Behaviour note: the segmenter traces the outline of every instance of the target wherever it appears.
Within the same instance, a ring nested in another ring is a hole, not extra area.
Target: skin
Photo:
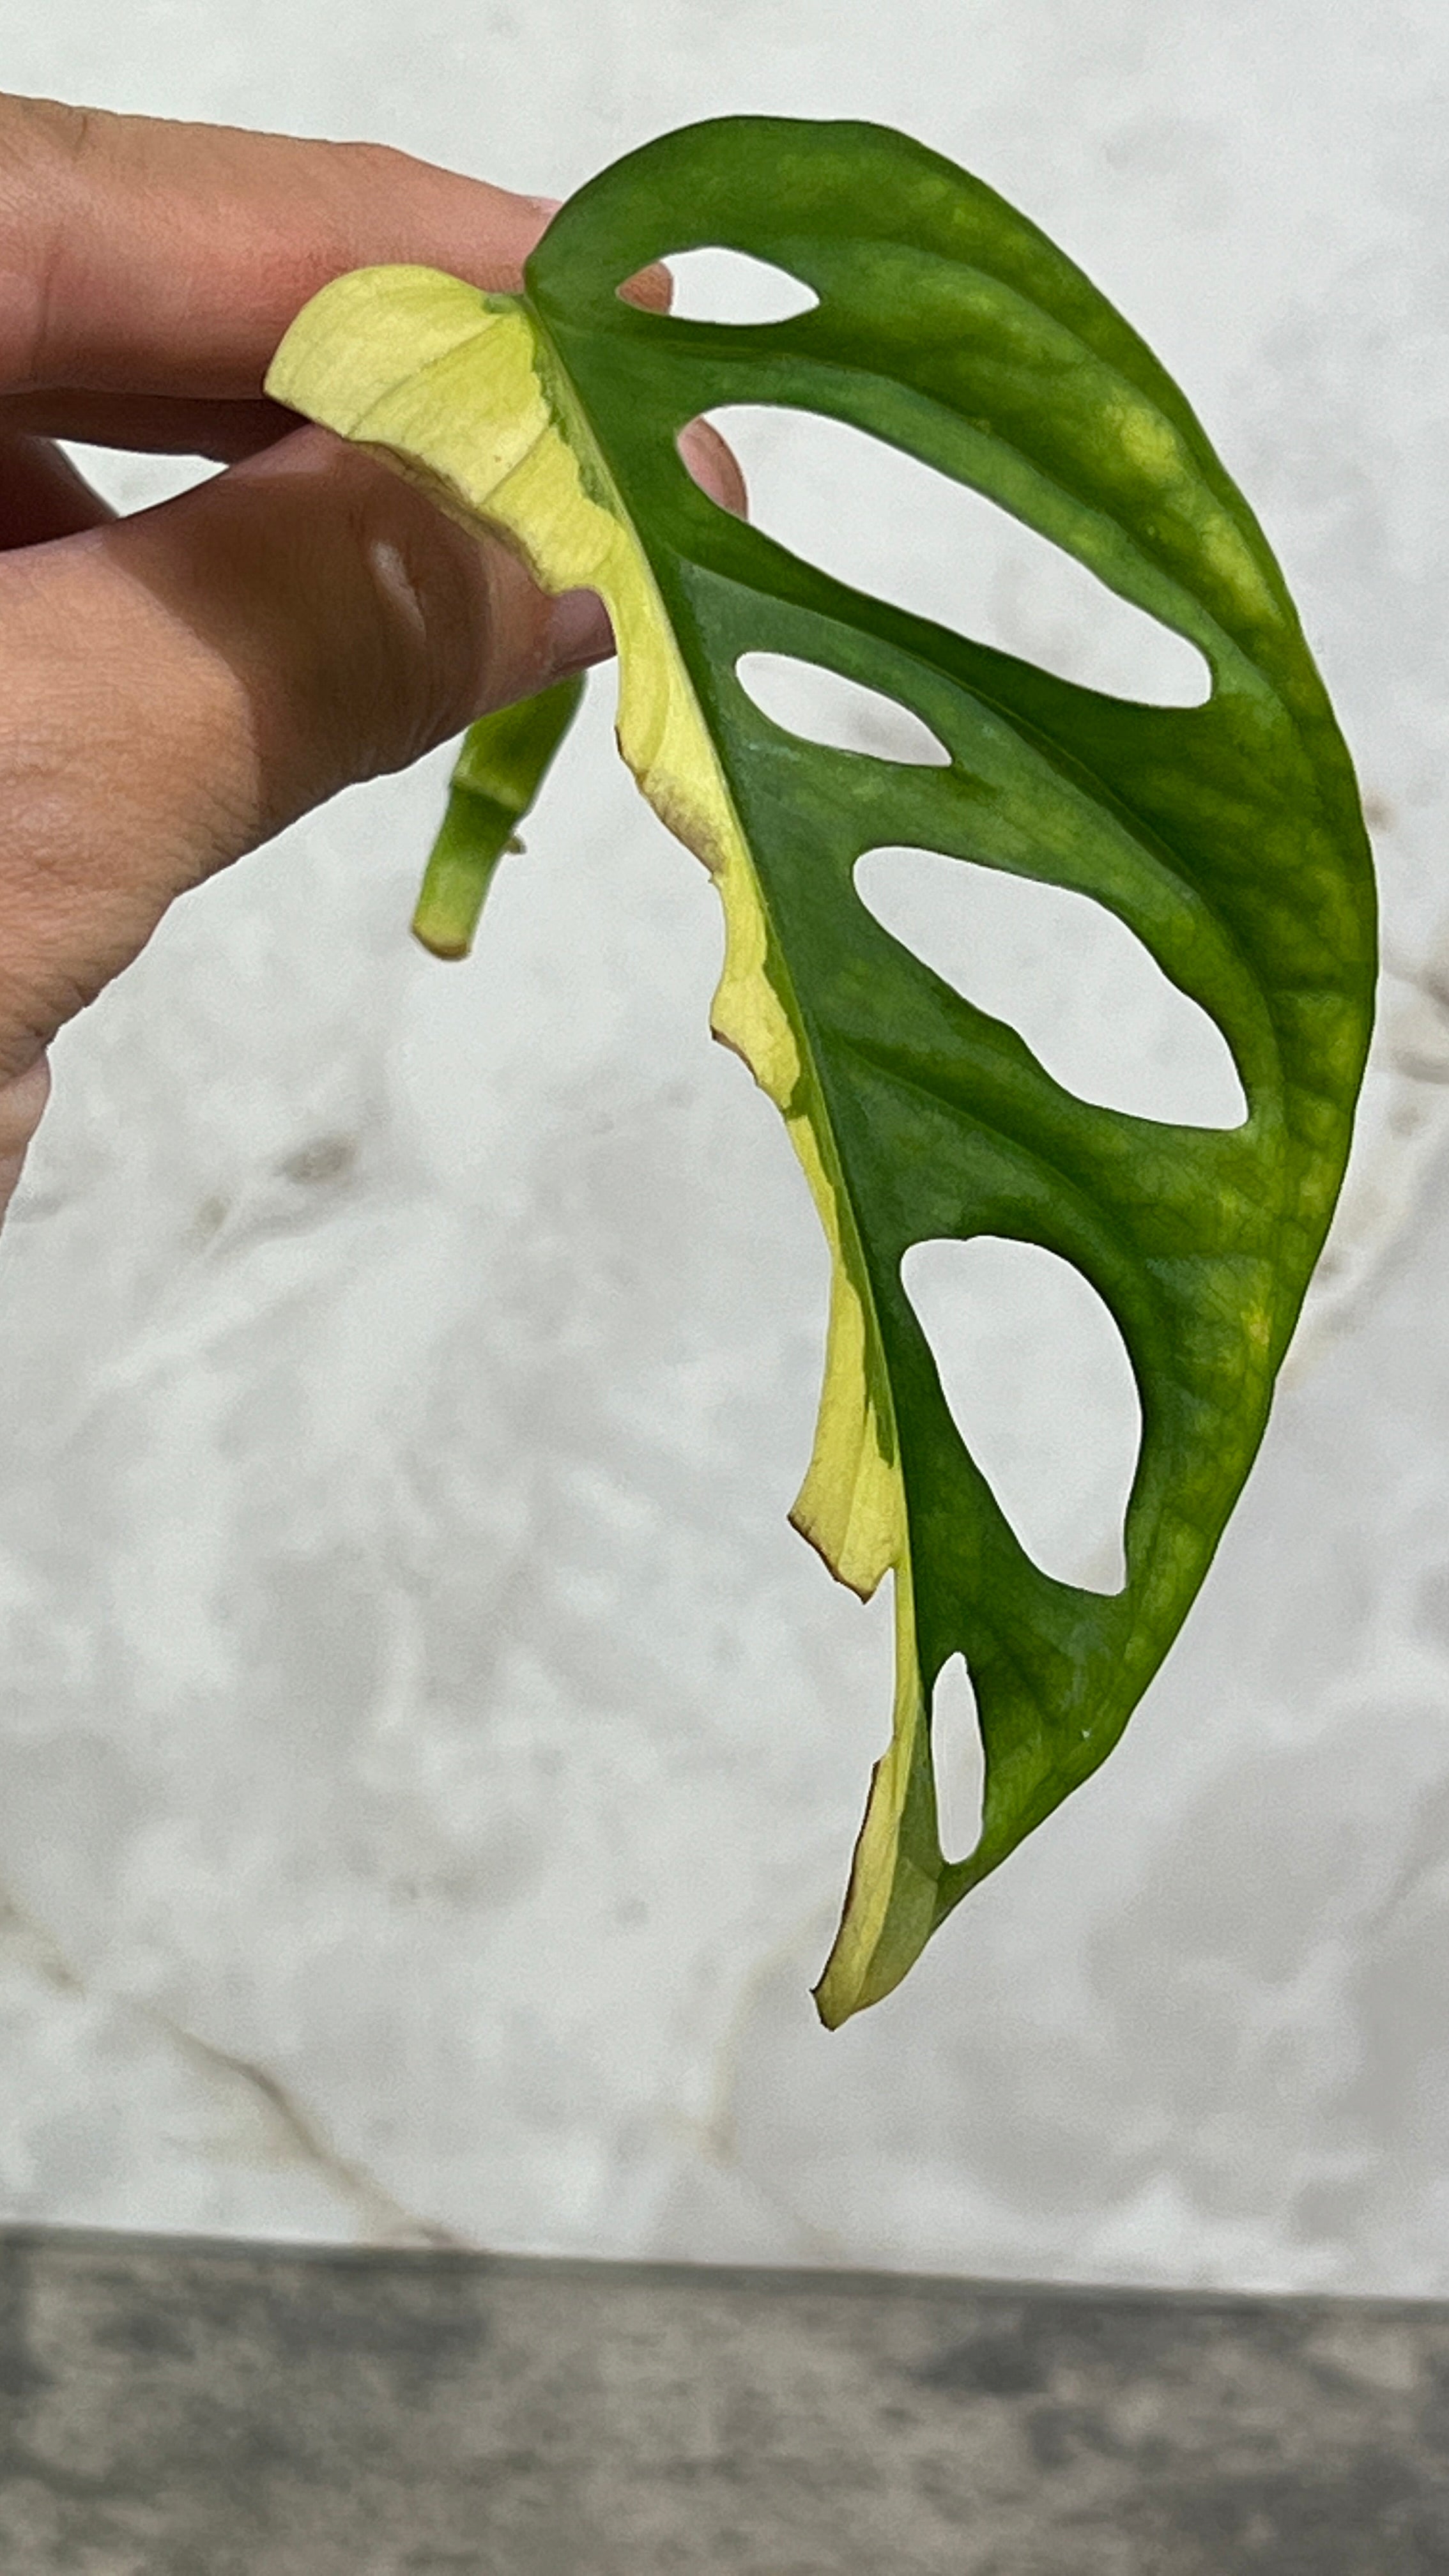
[[[371,145],[338,144],[103,114],[39,100],[0,96],[0,915],[0,1211],[9,1198],[48,1094],[47,1045],[138,954],[172,901],[350,783],[402,767],[473,720],[609,653],[613,644],[601,604],[585,591],[547,601],[501,544],[471,538],[382,465],[261,397],[263,371],[291,318],[323,283],[351,268],[393,260],[437,266],[491,290],[513,290],[553,204],[522,197]],[[213,458],[227,470],[163,506],[119,520],[53,443],[56,438]],[[700,423],[681,442],[695,477],[728,507],[744,506],[737,468],[714,434]],[[643,304],[667,303],[668,278],[649,271],[630,289]]]

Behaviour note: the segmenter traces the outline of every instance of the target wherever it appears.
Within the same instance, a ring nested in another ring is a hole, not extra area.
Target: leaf
[[[898,1675],[890,1747],[874,1772],[841,1925],[817,1994],[831,2026],[895,1986],[950,1909],[1105,1758],[1182,1623],[1246,1474],[1342,1174],[1370,1024],[1375,948],[1371,868],[1350,763],[1272,552],[1182,397],[1129,327],[1033,225],[941,157],[880,127],[742,117],[670,134],[604,172],[554,218],[514,299],[418,269],[364,270],[329,285],[292,327],[268,382],[275,397],[388,455],[445,502],[500,529],[548,590],[593,586],[608,604],[620,648],[619,745],[649,799],[713,873],[726,912],[727,953],[711,1021],[784,1113],[832,1249],[832,1304],[817,1442],[793,1520],[862,1597],[894,1575]],[[675,441],[693,415],[743,402],[801,406],[856,425],[987,494],[1203,652],[1213,681],[1202,707],[1148,708],[1098,695],[839,584],[711,503],[685,473]],[[1139,1387],[1144,1433],[1126,1522],[1127,1585],[1111,1597],[1050,1580],[1025,1554],[956,1431],[900,1273],[913,1243],[986,1233],[1039,1243],[1079,1267],[1117,1318]],[[871,919],[851,881],[862,852],[904,843],[1081,890],[1118,915],[1225,1035],[1250,1107],[1239,1129],[1177,1127],[1083,1103],[1049,1077],[1014,1032],[961,999]],[[803,742],[762,716],[735,674],[753,651],[802,658],[887,695],[925,722],[951,757],[931,770]],[[746,327],[673,320],[621,300],[619,287],[650,261],[707,245],[742,251],[803,281],[819,303],[793,319]],[[974,1684],[987,1768],[981,1836],[967,1860],[941,1854],[929,1738],[935,1679],[959,1650]]]

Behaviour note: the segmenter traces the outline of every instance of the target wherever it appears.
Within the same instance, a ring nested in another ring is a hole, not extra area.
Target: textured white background
[[[809,1447],[826,1278],[804,1189],[773,1114],[703,1031],[720,942],[712,893],[614,773],[603,684],[465,969],[431,966],[404,936],[443,766],[352,796],[175,912],[145,962],[56,1048],[57,1092],[0,1260],[0,2214],[145,2226],[1132,2279],[1449,2291],[1449,871],[1446,862],[1446,15],[1429,0],[1012,0],[634,0],[184,0],[8,0],[0,81],[105,105],[392,141],[511,184],[563,193],[630,144],[695,115],[743,108],[883,117],[964,160],[1044,223],[1141,327],[1188,390],[1279,546],[1360,764],[1383,867],[1389,975],[1363,1139],[1341,1224],[1259,1468],[1184,1642],[1108,1768],[951,1924],[901,1996],[830,2039],[809,2006],[887,1702],[887,1625],[837,1590],[783,1523]],[[932,535],[847,452],[804,478],[744,424],[766,523],[902,589],[934,575],[977,631],[1109,675],[1080,603],[1007,538]],[[979,1312],[975,1423],[1054,1545],[1095,1529],[1103,1495],[1062,1481],[1118,1398],[1107,1357],[1020,1298]],[[1067,983],[1036,920],[1008,911],[975,930],[977,962],[1105,1080],[1138,1072],[1192,1080],[1192,1035],[1088,944]],[[931,888],[917,892],[917,937],[967,940]],[[109,489],[139,504],[165,479],[109,461]]]

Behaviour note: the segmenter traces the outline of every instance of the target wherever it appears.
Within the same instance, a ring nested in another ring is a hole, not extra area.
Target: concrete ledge
[[[1261,2576],[1437,2576],[1449,2568],[1449,2306],[1088,2291],[872,2275],[723,2271],[0,2231],[0,2566],[7,2576]]]

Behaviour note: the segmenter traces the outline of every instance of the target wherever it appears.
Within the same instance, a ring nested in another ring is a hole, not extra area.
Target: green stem
[[[534,697],[479,719],[465,735],[450,781],[444,818],[428,861],[412,923],[413,933],[430,952],[443,959],[460,959],[469,953],[483,904],[502,855],[522,847],[516,828],[534,803],[554,757],[582,699],[584,681],[577,677],[558,683]]]

